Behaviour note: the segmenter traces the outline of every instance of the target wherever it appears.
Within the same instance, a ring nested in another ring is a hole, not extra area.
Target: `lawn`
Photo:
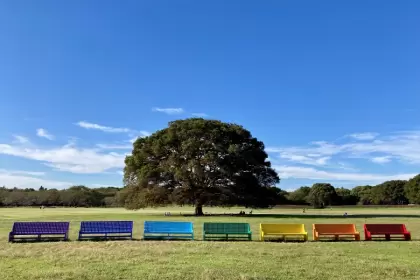
[[[144,279],[311,279],[315,280],[342,279],[420,279],[420,208],[340,208],[320,210],[308,210],[304,215],[301,209],[279,209],[254,211],[253,216],[239,217],[183,217],[179,213],[192,213],[194,209],[186,207],[178,208],[163,208],[129,211],[122,209],[89,209],[77,208],[35,209],[25,208],[0,208],[0,279]],[[80,220],[122,220],[135,221],[134,237],[138,239],[142,237],[143,224],[144,220],[170,220],[194,222],[196,239],[202,239],[202,222],[209,221],[249,222],[252,229],[254,242],[152,241],[75,242]],[[258,241],[259,226],[260,222],[269,223],[304,223],[309,233],[312,223],[355,223],[361,233],[363,223],[405,223],[412,234],[413,242],[345,242],[263,243]],[[14,221],[42,221],[70,221],[70,242],[8,244],[7,238]],[[238,212],[243,209],[204,208],[204,212],[223,213]],[[168,210],[173,215],[169,217],[163,216]],[[344,212],[349,213],[348,217],[343,217]]]

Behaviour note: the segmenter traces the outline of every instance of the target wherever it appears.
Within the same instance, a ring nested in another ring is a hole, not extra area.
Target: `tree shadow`
[[[202,216],[197,216],[193,214],[184,214],[181,216],[188,217],[204,217],[202,218],[211,217],[239,217],[244,218],[242,217],[251,218],[286,218],[309,219],[318,219],[322,218],[327,219],[335,219],[356,218],[420,218],[420,214],[350,214],[346,215],[340,214],[332,214],[328,215],[324,214],[247,214],[243,215],[237,214],[206,214]]]

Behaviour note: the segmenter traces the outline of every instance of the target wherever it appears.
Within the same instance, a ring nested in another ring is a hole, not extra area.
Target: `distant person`
[[[304,207],[303,209],[303,213],[306,213],[306,209]]]
[[[248,213],[251,215],[252,215],[253,211],[252,210]]]

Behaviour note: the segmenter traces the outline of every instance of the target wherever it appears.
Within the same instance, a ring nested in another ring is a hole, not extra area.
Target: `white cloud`
[[[190,115],[197,117],[202,117],[203,118],[208,117],[208,115],[204,113],[193,113]]]
[[[119,170],[118,172],[117,170],[117,174],[122,175],[124,175],[124,171]]]
[[[343,181],[347,181],[369,183],[379,183],[390,180],[405,180],[409,179],[413,177],[418,174],[402,174],[386,175],[380,174],[358,173],[334,172],[329,172],[308,167],[294,166],[281,166],[277,165],[273,166],[278,173],[280,178],[285,179],[293,178],[298,179],[326,180]]]
[[[43,149],[39,148],[27,148],[19,146],[15,146],[4,144],[0,144],[0,154],[10,155],[28,159],[40,161],[47,165],[57,170],[75,173],[101,173],[113,168],[124,168],[124,162],[125,154],[112,153],[103,153],[95,149],[84,149],[66,145],[61,147],[53,148],[47,148]]]
[[[29,139],[26,137],[18,135],[13,135],[14,139],[15,137],[15,142],[22,144],[29,143]]]
[[[391,161],[391,157],[389,156],[383,156],[381,157],[373,157],[371,160],[372,162],[382,164],[387,163]]]
[[[16,171],[0,170],[0,181],[1,186],[11,187],[26,188],[33,188],[35,189],[41,186],[49,188],[63,188],[68,187],[72,185],[72,183],[68,182],[49,180],[42,178],[32,177],[37,175],[40,172]]]
[[[37,129],[37,136],[45,138],[50,140],[54,140],[54,136],[48,133],[48,131],[42,128],[38,128],[40,129]]]
[[[99,124],[91,123],[85,121],[81,121],[75,124],[83,128],[88,129],[99,130],[104,132],[113,133],[128,133],[132,132],[132,130],[128,128],[118,128],[100,125]]]
[[[357,133],[351,134],[348,136],[358,140],[371,140],[375,139],[378,135],[377,133],[370,132],[367,132],[363,133]]]
[[[184,113],[184,109],[182,108],[163,108],[155,107],[151,109],[153,110],[151,111],[164,113],[169,115],[180,114]]]

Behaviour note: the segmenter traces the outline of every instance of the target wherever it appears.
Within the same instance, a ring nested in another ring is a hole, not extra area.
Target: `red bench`
[[[365,224],[364,227],[365,240],[370,241],[374,238],[385,238],[385,240],[391,240],[391,235],[395,238],[399,239],[403,238],[403,239],[408,241],[411,240],[411,236],[410,232],[408,232],[404,224]]]

